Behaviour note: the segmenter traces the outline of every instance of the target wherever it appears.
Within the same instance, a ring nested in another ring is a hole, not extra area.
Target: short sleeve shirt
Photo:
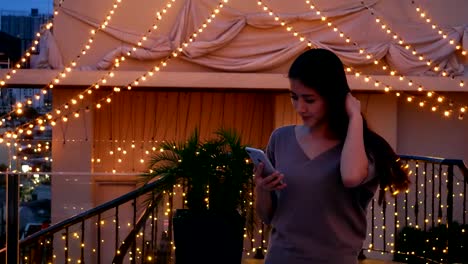
[[[366,235],[366,213],[368,205],[374,194],[378,183],[374,180],[367,180],[360,186],[353,188],[346,188],[342,183],[340,171],[340,165],[341,153],[343,145],[339,144],[325,151],[316,157],[311,159],[305,154],[296,139],[294,126],[287,126],[278,129],[273,132],[267,148],[267,154],[276,169],[285,175],[284,181],[288,186],[274,194],[275,208],[271,221],[272,229],[270,236],[269,246],[265,264],[338,264],[357,263],[357,257]]]

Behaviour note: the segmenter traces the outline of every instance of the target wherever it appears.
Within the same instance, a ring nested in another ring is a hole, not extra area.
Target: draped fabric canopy
[[[267,72],[284,64],[306,49],[309,41],[312,46],[330,49],[337,53],[345,64],[364,68],[378,60],[383,60],[402,75],[436,75],[427,64],[383,31],[375,23],[375,17],[381,17],[410,45],[421,54],[425,54],[433,63],[450,74],[457,75],[464,73],[463,62],[453,45],[449,45],[447,39],[453,39],[468,50],[468,26],[442,27],[449,37],[444,39],[423,22],[409,23],[394,14],[396,9],[386,10],[389,4],[401,5],[404,0],[388,2],[380,0],[352,1],[337,0],[333,1],[317,1],[324,4],[331,2],[322,10],[327,22],[332,23],[353,40],[347,44],[314,10],[310,11],[302,0],[291,0],[291,5],[302,4],[303,8],[296,12],[276,10],[274,4],[285,3],[277,0],[266,1],[281,19],[277,20],[257,7],[240,9],[228,3],[197,38],[185,48],[179,58],[192,63],[212,68],[216,71],[241,72]],[[288,96],[284,94],[276,95],[273,100],[271,95],[241,93],[175,92],[171,93],[157,92],[140,93],[132,91],[114,98],[110,107],[96,112],[92,133],[99,144],[94,147],[94,157],[108,157],[107,151],[118,147],[115,140],[127,145],[132,141],[144,142],[137,156],[143,157],[144,150],[150,149],[155,140],[177,140],[185,138],[196,127],[202,128],[201,135],[207,137],[220,126],[233,127],[240,129],[247,142],[259,146],[264,146],[272,129],[281,125],[298,123],[297,117],[290,105]],[[117,44],[106,46],[97,40],[95,44],[104,56],[93,64],[77,66],[82,70],[107,70],[114,64],[114,59],[130,52],[130,58],[156,63],[170,54],[196,31],[218,4],[218,0],[185,0],[178,10],[177,16],[165,34],[157,32],[149,36],[142,46],[134,50],[146,30],[130,30],[131,26],[113,25],[100,30],[113,37]],[[44,34],[48,44],[41,47],[40,62],[41,67],[62,68],[64,63],[60,53],[60,41],[55,42],[53,34]],[[100,20],[65,6],[58,11],[67,19],[96,29],[100,24]],[[302,42],[281,26],[282,20],[307,40]],[[367,58],[359,50],[364,49],[373,57]],[[111,168],[115,165],[107,165],[99,168]],[[108,158],[107,162],[117,162]],[[134,17],[139,14],[127,14]]]
[[[430,68],[436,65],[449,74],[460,75],[464,73],[464,67],[458,57],[453,45],[449,45],[447,39],[453,39],[465,49],[468,49],[468,25],[442,28],[448,37],[443,38],[423,22],[410,24],[394,19],[395,14],[387,14],[382,1],[375,0],[362,1],[348,1],[344,4],[324,9],[322,14],[348,36],[352,37],[352,43],[347,43],[313,11],[293,13],[283,13],[277,10],[280,21],[276,21],[269,14],[256,9],[248,12],[235,9],[227,4],[216,18],[196,40],[183,51],[182,59],[221,71],[246,72],[265,71],[279,66],[294,57],[307,47],[307,41],[300,41],[281,26],[281,20],[290,25],[316,47],[327,48],[337,53],[346,65],[359,66],[372,64],[375,59],[384,60],[393,68],[403,75],[436,75]],[[170,55],[174,48],[180,46],[205,20],[218,2],[214,0],[187,0],[181,8],[169,34],[152,36],[141,47],[130,53],[132,58],[140,60],[157,60]],[[108,47],[108,53],[95,65],[82,65],[81,70],[101,70],[110,68],[115,58],[127,53],[137,44],[144,32],[136,32],[122,28],[106,27],[104,31],[122,43],[117,47]],[[401,46],[392,36],[379,29],[374,21],[377,16],[386,19],[393,32],[397,32],[406,42]],[[99,26],[98,21],[69,9],[62,8],[61,12],[93,27]],[[52,38],[48,36],[51,51],[47,54],[51,67],[61,67],[59,54]],[[417,56],[411,54],[413,48],[434,62],[429,67],[424,60],[419,60]],[[368,58],[359,52],[362,47],[373,57]],[[410,44],[412,49],[408,50],[403,46]],[[307,6],[303,4],[306,11]]]

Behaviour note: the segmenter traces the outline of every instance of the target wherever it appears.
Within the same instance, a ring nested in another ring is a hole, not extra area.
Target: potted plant
[[[159,191],[172,192],[173,185],[180,184],[185,188],[185,204],[188,209],[177,209],[173,217],[173,222],[176,264],[191,263],[241,263],[243,246],[244,225],[252,226],[253,222],[253,216],[248,217],[248,208],[252,199],[253,169],[239,135],[234,130],[222,129],[218,130],[211,139],[201,140],[197,128],[187,140],[179,143],[173,142],[164,142],[158,147],[162,150],[152,157],[149,164],[150,173],[143,175],[146,182],[158,178],[162,183]]]

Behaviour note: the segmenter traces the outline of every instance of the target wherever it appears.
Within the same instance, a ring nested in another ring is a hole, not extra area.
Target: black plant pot
[[[199,263],[210,264],[215,263],[236,264],[240,264],[242,260],[243,242],[243,236],[245,223],[245,219],[237,212],[214,212],[209,210],[203,211],[193,211],[186,209],[177,209],[173,218],[173,223],[175,250],[175,264]]]

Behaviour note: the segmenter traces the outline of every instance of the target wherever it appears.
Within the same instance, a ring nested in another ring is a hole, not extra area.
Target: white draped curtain
[[[306,48],[307,41],[301,42],[287,31],[272,17],[258,9],[248,12],[236,10],[227,4],[216,18],[196,40],[184,50],[182,59],[217,70],[239,72],[251,72],[267,70],[277,67],[294,57]],[[280,18],[294,27],[297,32],[304,36],[316,47],[326,48],[335,51],[347,65],[356,66],[369,65],[376,59],[385,61],[402,75],[431,75],[435,74],[426,63],[400,45],[389,35],[380,30],[374,21],[377,16],[390,19],[396,15],[387,13],[380,0],[368,0],[363,2],[359,1],[349,1],[342,5],[323,10],[323,14],[335,25],[339,25],[340,29],[360,45],[348,44],[327,26],[314,11],[297,13],[283,13],[276,9]],[[468,49],[468,25],[442,28],[449,35],[445,40],[424,23],[408,23],[404,21],[389,20],[392,30],[404,38],[406,44],[410,45],[433,62],[432,66],[437,65],[448,73],[455,75],[463,74],[464,68],[457,57],[454,47],[448,44],[447,39],[453,39],[465,49]],[[193,33],[209,15],[218,0],[187,0],[181,8],[170,33],[166,35],[151,36],[142,47],[131,53],[131,58],[142,60],[157,60],[167,56]],[[127,53],[137,44],[144,32],[134,32],[121,27],[117,28],[108,27],[103,30],[122,43],[116,47],[109,47],[106,55],[96,65],[82,65],[81,70],[101,70],[110,68],[115,58]],[[99,26],[98,21],[68,9],[62,8],[61,12],[93,27]],[[49,59],[53,67],[61,67],[55,45],[51,44],[48,49],[56,49],[49,53]],[[368,59],[358,52],[360,47],[366,49],[373,57]],[[52,38],[48,37],[49,42],[53,42]],[[374,11],[373,16],[369,10]]]

